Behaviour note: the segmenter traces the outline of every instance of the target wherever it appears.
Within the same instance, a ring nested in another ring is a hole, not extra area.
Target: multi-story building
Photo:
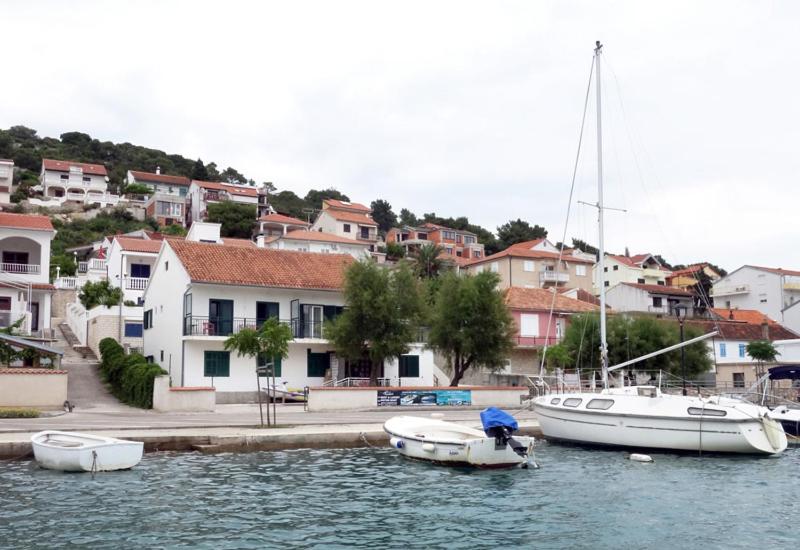
[[[51,242],[56,233],[48,216],[17,214],[0,212],[0,254],[2,261],[0,265],[0,326],[10,326],[22,318],[21,333],[50,337],[51,297],[54,287],[49,282],[50,254]]]
[[[240,203],[258,206],[259,196],[258,191],[255,187],[197,180],[192,180],[188,193],[188,202],[186,208],[187,226],[193,222],[206,220],[207,216],[208,205],[228,200]]]
[[[407,254],[429,243],[433,243],[440,246],[447,257],[460,258],[467,260],[472,260],[484,257],[484,245],[478,242],[477,237],[473,232],[449,228],[431,223],[425,223],[418,227],[406,226],[390,229],[387,234],[386,241],[396,243],[404,247]]]
[[[326,325],[342,311],[344,304],[342,290],[344,271],[354,260],[347,254],[324,254],[227,245],[214,238],[214,224],[202,224],[202,231],[188,235],[186,240],[168,239],[159,254],[144,297],[144,354],[170,372],[174,385],[216,387],[218,403],[254,401],[256,393],[255,365],[264,363],[269,359],[245,357],[224,349],[225,340],[245,327],[257,327],[271,316],[289,325],[293,335],[287,358],[275,361],[276,378],[292,386],[322,385],[325,379],[363,378],[369,376],[369,364],[338,359],[331,343],[325,337]],[[396,378],[404,374],[402,385],[431,384],[433,370],[420,365],[417,357],[417,368],[403,372],[395,362],[386,363],[381,378]],[[422,345],[416,345],[408,355],[420,356]]]
[[[111,285],[122,289],[124,301],[131,301],[140,306],[143,301],[142,297],[148,284],[155,261],[162,245],[163,240],[156,240],[119,236],[114,236],[107,252],[107,278]]]
[[[604,271],[602,278],[606,287],[610,288],[622,283],[632,283],[650,285],[667,285],[666,279],[671,274],[670,270],[664,268],[652,254],[647,253],[630,256],[606,254],[605,259]],[[593,280],[598,281],[597,265],[594,266]],[[599,287],[594,290],[599,295]]]
[[[361,204],[333,199],[324,199],[322,209],[314,223],[311,227],[311,231],[319,231],[332,234],[366,243],[371,252],[376,252],[379,240],[378,225],[371,217],[371,209]]]
[[[162,174],[157,166],[155,173],[128,170],[125,181],[129,185],[138,184],[148,186],[153,192],[146,200],[144,205],[147,216],[157,219],[160,225],[185,225],[187,197],[191,180],[185,177]]]
[[[0,204],[9,204],[11,195],[14,191],[13,184],[14,164],[13,160],[0,159]]]
[[[606,291],[606,303],[617,312],[641,312],[652,313],[664,316],[673,316],[677,314],[688,316],[694,316],[694,292],[685,289],[655,284],[646,284],[623,282],[617,284]]]
[[[371,258],[368,244],[364,242],[346,238],[333,234],[316,231],[300,230],[295,230],[279,236],[265,237],[258,237],[257,242],[258,246],[272,249],[319,253],[347,254],[356,259]]]
[[[545,288],[551,287],[564,288],[576,288],[592,292],[591,276],[593,261],[577,254],[564,254],[561,259],[561,264],[558,266],[559,250],[545,238],[515,244],[500,252],[481,259],[474,260],[466,266],[465,270],[471,274],[486,270],[497,273],[500,277],[500,287]]]
[[[117,204],[119,197],[108,193],[108,177],[106,169],[103,165],[48,159],[43,159],[40,177],[40,185],[46,201],[50,201],[43,206],[59,205],[67,201],[88,204]]]
[[[778,322],[784,322],[784,312],[800,299],[800,271],[756,266],[744,265],[715,282],[712,289],[712,295],[715,307],[729,309],[754,309],[762,312]]]
[[[256,225],[255,236],[261,235],[266,238],[283,236],[290,232],[307,230],[311,224],[302,220],[278,213],[273,212],[262,215],[256,220]]]
[[[712,283],[720,279],[721,275],[707,263],[700,263],[690,265],[682,269],[672,271],[666,278],[666,285],[671,286],[689,289],[697,285],[703,275],[707,276]]]
[[[800,300],[798,300],[786,307],[782,311],[782,316],[783,324],[790,329],[800,334]]]

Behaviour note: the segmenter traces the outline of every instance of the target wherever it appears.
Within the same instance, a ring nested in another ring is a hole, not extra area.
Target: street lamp
[[[687,313],[688,308],[685,306],[675,306],[674,309],[675,315],[679,323],[680,331],[680,343],[683,344],[684,338],[684,323]],[[686,380],[685,348],[685,347],[681,346],[681,362],[682,384],[682,393],[685,397],[687,395]]]

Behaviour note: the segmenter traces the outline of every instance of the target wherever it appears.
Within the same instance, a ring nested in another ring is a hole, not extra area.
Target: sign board
[[[381,407],[386,406],[456,406],[471,405],[471,390],[445,389],[428,389],[424,390],[379,390],[377,396],[377,406]]]

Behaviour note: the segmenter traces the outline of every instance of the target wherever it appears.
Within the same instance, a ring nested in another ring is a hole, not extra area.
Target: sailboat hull
[[[533,404],[544,436],[548,438],[586,444],[651,449],[756,454],[775,454],[783,451],[787,445],[786,435],[779,423],[763,414],[760,408],[752,405],[731,407],[707,404],[698,399],[679,396],[646,397],[594,394],[576,394],[572,395],[539,397]],[[598,399],[613,400],[618,412],[607,410],[586,410],[586,403]],[[687,412],[689,408],[703,412],[724,411],[725,415],[720,417],[701,414],[690,416]],[[564,401],[570,399],[583,399],[581,404],[573,408],[563,406]]]

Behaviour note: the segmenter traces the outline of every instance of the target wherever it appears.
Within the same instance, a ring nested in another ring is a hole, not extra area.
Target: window
[[[736,388],[744,388],[745,384],[744,373],[733,373],[733,387]]]
[[[746,357],[746,344],[739,344],[738,348],[739,350],[739,357],[742,358]]]
[[[539,318],[538,314],[520,314],[520,336],[534,337],[539,336]]]
[[[181,204],[163,201],[156,201],[156,215],[163,216],[180,217],[182,214]]]
[[[720,343],[719,349],[720,357],[726,357],[727,355],[726,344],[724,343]]]
[[[270,361],[268,357],[264,354],[257,354],[257,367],[265,368],[271,365],[274,369],[274,377],[282,377],[282,358],[278,357],[274,358]],[[272,371],[268,369],[267,373],[268,377],[273,375]]]
[[[556,405],[560,403],[561,399],[559,398],[554,398],[549,402],[553,405]]]
[[[586,266],[584,265],[576,265],[576,275],[579,276],[586,276]]]
[[[124,336],[127,337],[137,338],[143,336],[143,327],[142,323],[134,322],[125,322],[124,331]]]
[[[427,240],[427,233],[418,233],[417,235],[417,239],[422,240]]]
[[[569,399],[565,399],[563,405],[569,407],[577,407],[582,401],[582,399],[578,398],[567,398]]]
[[[662,286],[666,286],[666,285],[665,281],[657,281],[657,285]]]
[[[619,266],[618,265],[614,265],[613,267],[613,271],[617,271],[619,270]]]
[[[160,360],[163,364],[164,358],[164,350],[160,350]]]
[[[523,270],[526,272],[531,272],[535,271],[535,265],[534,261],[527,260],[523,262]]]
[[[350,224],[343,224],[343,231],[349,233],[351,232],[351,228]]]
[[[663,306],[663,298],[661,297],[653,297],[652,300],[653,304],[651,304],[655,307],[659,308]]]
[[[609,281],[604,281],[604,285],[605,287],[609,287],[610,285]]]
[[[608,272],[608,267],[604,267],[604,272]]]
[[[168,271],[169,267],[169,261],[165,261],[165,271]]]
[[[448,240],[454,240],[455,238],[455,232],[451,231],[443,231],[443,239]]]
[[[482,255],[481,251],[477,250],[475,251],[474,252],[474,257],[476,258],[480,258]]]
[[[456,237],[456,243],[462,243],[462,236],[461,234],[457,234]]]
[[[27,265],[29,261],[29,254],[26,252],[22,252],[4,251],[2,254],[2,263],[7,264],[20,264]]]
[[[687,411],[689,415],[698,416],[712,416],[721,417],[726,416],[727,412],[723,410],[711,409],[709,408],[691,407]]]
[[[151,355],[147,355],[149,356],[145,356],[145,361],[150,364],[154,363],[154,357]]]
[[[369,227],[361,227],[360,230],[360,238],[363,239],[368,239],[370,238],[370,234]]]
[[[497,262],[493,262],[490,264],[490,268],[491,272],[497,273],[499,270],[499,265]]]
[[[134,278],[149,278],[151,266],[147,264],[130,264],[130,276]]]
[[[276,302],[260,302],[256,302],[256,322],[257,326],[261,326],[267,319],[272,318],[279,319],[280,304]]]
[[[91,182],[91,178],[88,176],[83,176],[82,181],[86,183],[90,183]]]
[[[204,351],[204,377],[228,377],[230,374],[230,353],[226,351]]]
[[[310,349],[308,350],[307,365],[307,377],[324,377],[327,369],[329,368],[329,358],[327,353],[312,353]]]
[[[66,174],[61,174],[60,177],[61,180],[65,181],[69,179],[69,176]]]
[[[152,309],[151,309],[144,311],[143,320],[143,327],[144,329],[148,329],[153,328],[153,313]]]
[[[419,355],[401,355],[399,362],[399,377],[411,377],[415,378],[419,377]]]
[[[610,399],[592,399],[587,403],[586,408],[587,409],[606,410],[610,408],[614,404],[614,400]]]
[[[9,297],[0,297],[0,311],[10,311],[11,307],[11,298]]]
[[[476,242],[475,237],[465,235],[464,238],[464,244],[473,244]]]
[[[638,278],[640,279],[637,279],[637,283],[640,284],[645,284],[646,280],[642,278]]]

